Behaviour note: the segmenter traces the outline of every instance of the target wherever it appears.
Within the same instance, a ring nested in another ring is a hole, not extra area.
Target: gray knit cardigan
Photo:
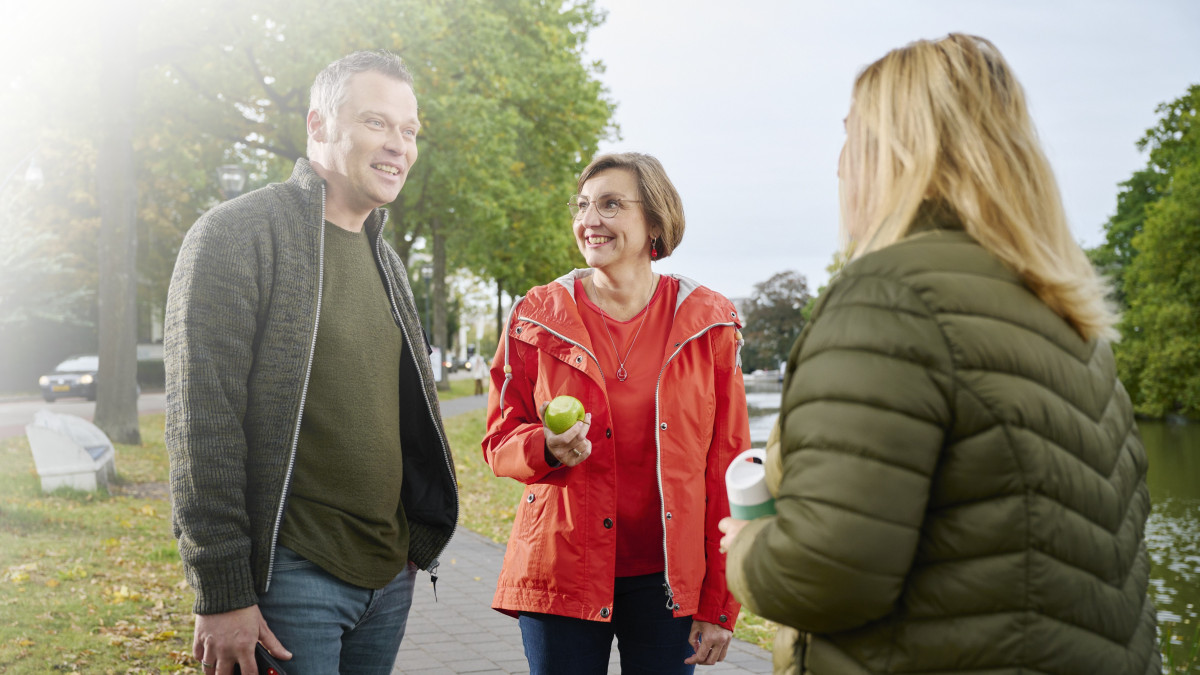
[[[195,613],[214,614],[254,605],[269,586],[275,545],[286,504],[318,321],[322,270],[325,185],[306,160],[299,159],[288,182],[270,185],[211,209],[189,230],[180,249],[168,296],[165,331],[166,399],[166,443],[169,455],[174,530],[188,581],[196,591]],[[453,533],[458,517],[458,492],[450,451],[442,424],[429,358],[403,262],[381,235],[387,212],[377,208],[366,221],[381,278],[391,298],[393,317],[404,333],[399,417],[404,460],[402,499],[410,530],[409,558],[422,569],[436,570],[437,560]]]

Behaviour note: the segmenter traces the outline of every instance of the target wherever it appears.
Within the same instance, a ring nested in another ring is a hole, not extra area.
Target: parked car
[[[468,364],[456,354],[453,354],[443,360],[442,364],[447,373],[452,373],[458,370],[467,369],[469,368]]]
[[[52,373],[40,377],[39,382],[44,400],[51,403],[58,398],[71,397],[83,397],[90,401],[94,401],[96,397],[96,380],[98,368],[98,355],[76,355],[68,358],[57,365]]]

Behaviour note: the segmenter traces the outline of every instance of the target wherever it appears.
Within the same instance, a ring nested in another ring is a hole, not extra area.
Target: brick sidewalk
[[[504,547],[480,535],[460,527],[441,558],[436,604],[428,573],[419,572],[406,634],[393,673],[409,675],[442,675],[452,673],[518,674],[529,673],[517,621],[492,609],[491,604],[504,554]],[[771,673],[771,656],[769,652],[749,643],[734,639],[724,662],[712,667],[696,667],[697,675]],[[486,396],[470,396],[441,402],[443,416],[449,417],[486,406]],[[614,643],[609,672],[620,673],[619,658]]]
[[[427,572],[419,573],[407,630],[393,673],[411,675],[440,675],[450,673],[488,673],[499,674],[528,673],[517,621],[490,608],[505,548],[480,535],[460,528],[441,558],[436,604]],[[755,645],[734,639],[724,662],[712,667],[696,667],[697,675],[722,674],[771,673],[771,654]],[[609,673],[621,672],[615,646],[610,661]]]

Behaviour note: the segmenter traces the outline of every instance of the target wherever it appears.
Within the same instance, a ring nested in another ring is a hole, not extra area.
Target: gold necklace
[[[656,283],[651,283],[650,294],[647,298],[642,319],[628,349],[624,359],[620,357],[619,351],[608,326],[607,319],[611,318],[599,303],[600,298],[599,290],[593,279],[592,285],[597,297],[597,307],[602,313],[602,323],[614,349],[614,354],[618,361],[619,367],[616,374],[618,380],[624,382],[628,376],[625,364],[630,356],[649,313],[648,305],[656,287]]]

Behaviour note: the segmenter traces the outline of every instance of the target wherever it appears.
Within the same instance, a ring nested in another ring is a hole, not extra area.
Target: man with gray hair
[[[169,291],[166,322],[167,423],[174,529],[187,578],[196,593],[193,653],[207,674],[256,673],[256,642],[283,661],[289,674],[391,673],[403,635],[418,569],[427,569],[435,582],[438,559],[453,533],[459,512],[457,486],[424,338],[403,262],[381,234],[388,214],[380,207],[395,200],[417,158],[418,109],[410,75],[398,57],[384,52],[356,52],[329,65],[315,78],[307,120],[308,158],[297,160],[291,177],[210,209],[189,231],[180,250]]]

